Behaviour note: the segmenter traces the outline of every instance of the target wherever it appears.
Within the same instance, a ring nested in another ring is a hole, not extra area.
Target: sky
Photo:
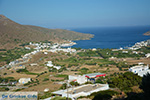
[[[0,14],[4,15],[14,21],[21,24],[26,25],[33,25],[40,26],[48,28],[66,28],[87,27],[100,27],[121,26],[131,26],[150,25],[150,0],[0,0]]]

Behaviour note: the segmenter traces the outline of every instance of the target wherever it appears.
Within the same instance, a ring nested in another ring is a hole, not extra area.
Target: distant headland
[[[150,31],[149,31],[145,33],[144,34],[144,35],[149,36],[150,36]]]
[[[72,40],[88,40],[94,36],[91,34],[86,34],[78,32],[72,31],[61,29],[50,29],[36,26],[26,25],[22,25],[11,20],[3,15],[0,15],[0,49],[11,49],[17,47],[21,44],[32,42],[51,41],[49,42],[57,43],[61,43]]]

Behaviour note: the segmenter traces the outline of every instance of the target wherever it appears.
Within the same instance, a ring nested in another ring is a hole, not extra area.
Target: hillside
[[[19,45],[20,44],[32,41],[36,42],[43,41],[47,40],[55,42],[61,42],[65,40],[82,40],[89,39],[93,37],[93,35],[89,34],[85,34],[77,32],[65,30],[59,29],[49,29],[36,26],[26,25],[22,25],[15,22],[2,15],[0,15],[0,49],[11,49]]]
[[[143,34],[149,36],[150,35],[150,31],[147,32]]]

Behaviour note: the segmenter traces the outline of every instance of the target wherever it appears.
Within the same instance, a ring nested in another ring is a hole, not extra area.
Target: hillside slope
[[[65,40],[80,40],[89,39],[93,37],[93,35],[89,34],[85,34],[77,32],[65,30],[59,29],[49,29],[36,26],[26,25],[22,25],[15,22],[2,15],[0,15],[0,49],[9,49],[13,48],[18,45],[24,43],[32,41],[36,42],[43,41],[47,40],[55,42],[59,42]]]

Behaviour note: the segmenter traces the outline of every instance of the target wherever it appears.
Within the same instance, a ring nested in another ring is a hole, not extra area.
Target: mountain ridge
[[[48,40],[54,42],[62,42],[68,40],[84,40],[89,39],[93,37],[93,35],[89,34],[87,34],[71,31],[66,30],[62,29],[50,29],[37,26],[29,25],[22,25],[13,21],[12,20],[8,18],[3,15],[0,15],[0,49],[11,49],[17,46],[18,46],[23,43],[30,42],[38,42]]]

